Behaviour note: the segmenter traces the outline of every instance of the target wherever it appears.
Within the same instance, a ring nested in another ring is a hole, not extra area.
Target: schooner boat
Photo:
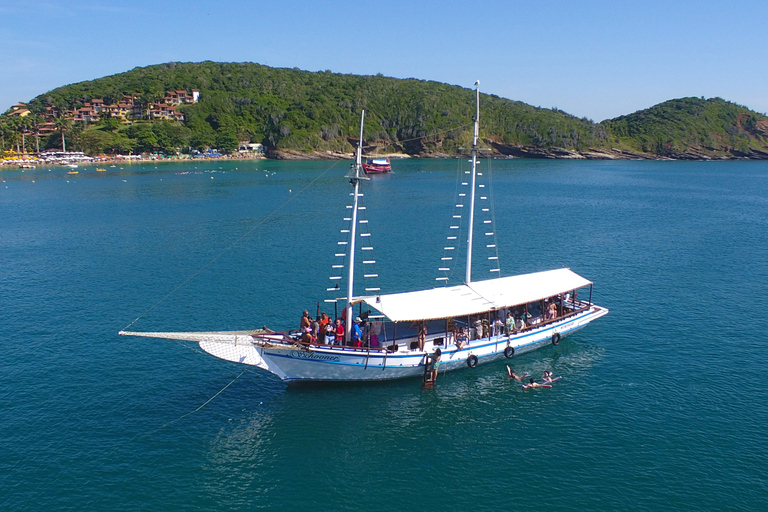
[[[402,293],[381,294],[379,288],[365,288],[376,293],[358,296],[354,295],[355,251],[358,224],[368,222],[358,218],[361,185],[368,179],[362,164],[363,110],[356,159],[347,177],[353,186],[349,238],[344,244],[349,251],[335,255],[346,259],[348,276],[344,310],[345,332],[343,343],[330,344],[296,330],[277,332],[265,329],[221,332],[138,332],[120,331],[120,335],[161,338],[196,342],[205,351],[221,359],[258,367],[272,373],[288,384],[309,382],[380,381],[427,375],[439,353],[440,370],[449,371],[510,358],[545,346],[559,344],[562,338],[583,328],[592,321],[607,314],[609,309],[592,304],[592,282],[566,268],[479,281],[472,281],[473,231],[479,136],[479,82],[477,82],[472,158],[471,183],[467,240],[466,272],[463,284]],[[351,344],[354,306],[380,312],[366,317],[368,335],[363,343]]]

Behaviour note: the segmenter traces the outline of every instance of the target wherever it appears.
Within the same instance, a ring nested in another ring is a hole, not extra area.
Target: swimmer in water
[[[530,378],[529,384],[524,384],[523,387],[524,390],[532,389],[540,387],[544,387],[551,388],[552,386],[548,384],[540,384],[536,382],[535,382],[533,378]]]
[[[542,377],[543,382],[547,384],[551,384],[553,381],[552,373],[549,371],[545,371]]]
[[[526,372],[523,376],[518,376],[507,364],[507,368],[509,377],[519,382],[522,382],[522,379],[530,375]]]

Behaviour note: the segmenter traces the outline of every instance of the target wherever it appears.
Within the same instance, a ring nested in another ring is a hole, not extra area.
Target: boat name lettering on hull
[[[309,359],[340,362],[339,356],[330,355],[313,353],[304,352],[296,351],[291,352],[291,357],[295,358],[304,359]]]

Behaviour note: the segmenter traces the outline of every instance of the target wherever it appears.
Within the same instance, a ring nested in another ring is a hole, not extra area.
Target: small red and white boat
[[[364,169],[367,174],[387,173],[391,172],[391,164],[389,158],[368,158],[362,165]]]

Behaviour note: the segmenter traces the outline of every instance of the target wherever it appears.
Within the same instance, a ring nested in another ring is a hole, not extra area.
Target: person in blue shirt
[[[351,337],[352,345],[356,347],[361,347],[361,342],[362,333],[361,331],[360,324],[362,321],[360,317],[357,317],[352,327]]]

